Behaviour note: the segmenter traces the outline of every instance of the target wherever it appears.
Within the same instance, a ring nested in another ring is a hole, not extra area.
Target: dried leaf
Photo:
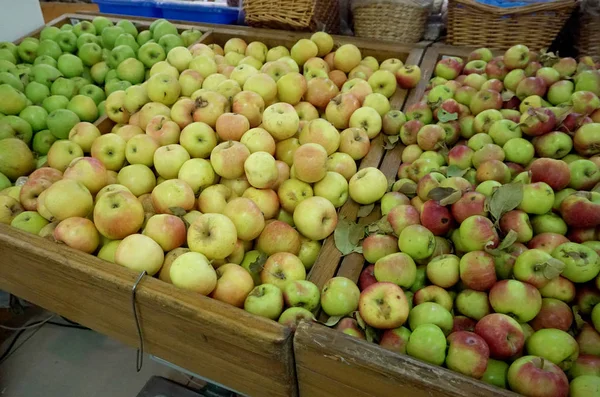
[[[356,312],[353,312],[353,316],[354,316],[360,329],[365,330],[367,326],[367,325],[363,319],[358,311],[354,311]]]
[[[438,111],[437,116],[438,120],[444,123],[446,123],[450,121],[458,120],[458,114],[456,113],[450,113],[445,110],[441,108]]]
[[[386,215],[379,220],[370,224],[366,227],[368,235],[369,234],[393,234],[393,229],[391,225],[387,219]]]
[[[572,324],[572,330],[573,328],[575,334],[578,334],[586,323],[583,319],[580,313],[580,309],[578,305],[573,305],[572,309],[574,320]]]
[[[493,193],[490,199],[489,206],[489,211],[496,222],[507,212],[515,209],[521,202],[523,198],[523,185],[518,183],[511,183],[500,186]]]
[[[458,190],[456,190],[456,191],[445,198],[439,201],[440,205],[444,206],[451,205],[459,201],[462,196],[462,191]]]
[[[178,217],[182,217],[186,214],[186,210],[180,207],[169,207],[169,209],[172,213],[174,215]]]
[[[352,251],[353,253],[357,253],[361,254],[363,253],[363,249],[362,245],[358,245],[360,246],[356,246]]]
[[[378,343],[379,339],[379,336],[377,332],[373,327],[367,326],[367,328],[365,330],[365,336],[367,341],[373,343]]]
[[[389,150],[395,148],[400,138],[398,135],[386,135],[384,139],[384,149]]]
[[[374,203],[370,204],[361,206],[358,211],[357,216],[358,217],[360,218],[368,216],[373,210],[374,208]]]
[[[541,265],[544,266],[543,273],[547,279],[551,280],[559,276],[563,271],[566,265],[561,261],[555,258],[551,258]]]
[[[438,202],[444,199],[445,199],[456,192],[456,190],[452,188],[446,187],[436,187],[429,191],[427,197],[432,200],[438,201]]]
[[[328,327],[332,327],[338,324],[340,320],[344,318],[344,316],[330,316],[327,321],[320,323]]]
[[[360,241],[364,236],[364,228],[361,226],[343,217],[338,220],[338,224],[334,232],[334,239],[336,247],[341,253],[343,255],[347,255],[354,251],[358,246]]]
[[[505,237],[503,241],[499,244],[497,248],[494,249],[486,247],[484,248],[487,253],[494,256],[499,256],[516,242],[518,235],[514,230],[510,229],[508,233]]]
[[[249,265],[249,269],[252,273],[256,274],[261,272],[268,257],[265,253],[261,252],[259,256],[256,259],[256,260]]]
[[[407,182],[400,186],[397,191],[404,194],[408,196],[414,196],[416,193],[417,189],[417,185],[414,183],[409,183]]]
[[[447,167],[446,174],[447,177],[462,177],[466,174],[469,169],[470,168],[464,169],[462,169],[456,165],[451,165]]]

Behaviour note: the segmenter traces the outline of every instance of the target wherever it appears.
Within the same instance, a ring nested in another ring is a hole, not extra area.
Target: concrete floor
[[[152,375],[162,376],[193,389],[199,390],[204,384],[198,380],[154,361],[146,355],[141,373],[136,372],[136,353],[135,349],[93,331],[60,327],[49,323],[40,327],[26,331],[19,339],[12,352],[0,365],[0,397],[35,397],[39,396],[52,397],[135,397]],[[4,352],[12,336],[0,348],[0,352]],[[57,315],[52,321],[63,322]],[[46,319],[48,315],[39,315],[39,319]]]

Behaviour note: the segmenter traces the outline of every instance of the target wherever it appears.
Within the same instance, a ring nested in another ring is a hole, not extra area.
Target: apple
[[[484,292],[469,289],[465,289],[456,296],[455,304],[459,312],[466,316],[475,320],[479,320],[492,312],[491,307],[489,303],[488,294]]]
[[[281,289],[271,284],[263,284],[254,288],[247,297],[244,303],[244,309],[250,313],[274,320],[278,318],[283,310],[284,303],[283,296]]]
[[[328,171],[324,178],[314,184],[314,194],[317,196],[323,197],[330,201],[335,206],[333,207],[338,208],[345,204],[348,198],[348,183],[344,177],[338,173]]]
[[[298,130],[299,124],[299,118],[293,106],[285,103],[276,103],[266,108],[263,114],[263,128],[267,130],[277,141],[281,141],[290,138],[295,135]]]
[[[143,234],[151,238],[159,244],[164,251],[170,251],[181,246],[186,242],[187,232],[184,222],[177,216],[166,214],[157,214],[151,216],[147,221],[142,234]]]
[[[112,240],[120,240],[138,231],[141,227],[144,221],[144,210],[141,203],[136,198],[133,194],[128,191],[114,191],[103,194],[97,199],[94,209],[94,222],[98,230],[103,236]]]
[[[554,298],[562,301],[567,303],[572,301],[575,297],[575,285],[569,280],[560,276],[553,279],[544,287],[539,290],[543,298]]]
[[[574,379],[581,376],[589,375],[596,376],[600,376],[600,357],[592,355],[586,354],[580,354],[571,367],[568,374],[570,378]]]
[[[489,348],[485,340],[473,332],[461,331],[451,333],[448,337],[448,351],[446,359],[446,364],[448,368],[463,374],[477,379],[481,379],[486,371],[488,365],[489,355]]]
[[[536,317],[531,321],[531,325],[535,331],[542,329],[549,328],[555,328],[567,332],[570,328],[573,321],[573,315],[569,306],[564,302],[560,300],[551,298],[542,298],[542,305],[540,311]]]
[[[382,335],[380,340],[379,345],[385,349],[393,351],[397,353],[406,354],[407,345],[411,334],[411,331],[404,327],[397,327],[399,328],[389,329],[385,330]]]
[[[272,284],[284,290],[287,284],[293,281],[300,280],[304,280],[306,276],[306,271],[304,266],[300,260],[296,255],[286,252],[280,252],[270,255],[260,272],[261,282],[264,284]]]
[[[88,219],[79,217],[72,217],[64,220],[59,223],[54,230],[53,236],[56,241],[64,243],[70,247],[90,254],[96,251],[100,242],[100,238],[97,230],[93,222]]]
[[[344,153],[350,155],[353,160],[359,160],[365,157],[368,153],[371,147],[370,141],[367,132],[361,128],[346,128],[339,136],[340,141],[338,149],[340,153]]]
[[[195,203],[195,199],[193,191],[187,183],[179,179],[171,179],[158,184],[152,191],[151,196],[152,203],[157,213],[174,214],[173,211],[177,212],[176,208],[181,208],[188,211],[194,208]]]
[[[255,202],[260,208],[264,215],[266,220],[271,219],[276,217],[279,211],[279,202],[278,197],[276,192],[271,189],[257,189],[253,187],[249,187],[243,192],[242,196],[249,198]]]
[[[417,268],[413,259],[405,253],[396,253],[398,252],[385,255],[375,261],[375,266],[373,272],[376,281],[383,282],[391,282],[405,288],[408,288],[414,284],[417,274]]]
[[[502,388],[507,388],[507,373],[510,365],[504,362],[492,359],[489,359],[487,367],[485,372],[481,378],[482,381],[495,386]]]
[[[300,251],[301,244],[300,235],[293,227],[282,221],[275,220],[265,224],[263,229],[256,242],[256,248],[268,255],[272,255],[279,252],[286,252],[298,255]]]
[[[432,364],[438,365],[442,365],[446,358],[446,337],[440,328],[434,324],[423,324],[413,329],[406,347],[407,354],[414,357]]]
[[[521,322],[527,322],[532,320],[537,316],[541,309],[542,303],[542,299],[538,290],[530,284],[515,280],[501,280],[494,285],[490,291],[489,297],[491,305],[497,313],[511,314],[516,319]]]
[[[160,269],[164,260],[164,254],[162,248],[153,240],[149,237],[139,234],[131,234],[123,239],[116,250],[115,255],[115,263],[138,272],[145,271],[150,275],[156,274]]]
[[[313,240],[321,240],[329,236],[334,231],[337,224],[337,214],[334,206],[330,201],[322,197],[314,196],[301,201],[296,207],[294,211],[294,222],[299,231],[305,236]]]
[[[524,336],[522,328],[516,320],[504,314],[498,313],[492,313],[479,320],[475,328],[475,333],[482,337],[486,342],[490,349],[490,357],[499,360],[509,359],[520,353],[524,345]]]
[[[356,202],[363,205],[367,205],[375,202],[382,198],[385,193],[386,193],[388,184],[387,179],[383,173],[379,169],[372,167],[367,167],[357,172],[349,181],[349,189],[350,197]]]
[[[400,235],[403,230],[407,227],[411,225],[419,225],[420,223],[419,214],[416,208],[411,205],[399,205],[391,209],[387,216],[387,219],[396,235]]]
[[[519,358],[510,365],[507,375],[508,384],[512,390],[518,393],[528,395],[553,396],[563,396],[565,397],[569,395],[569,383],[567,377],[560,367],[554,364],[550,361],[540,357],[530,355]]]
[[[595,251],[585,245],[570,242],[561,244],[552,251],[552,257],[563,262],[565,266],[562,273],[562,276],[573,282],[581,283],[593,280],[597,276],[600,271],[600,263],[598,255]]]
[[[25,210],[23,208],[20,204],[19,201],[7,195],[0,195],[0,223],[10,224],[15,217]]]
[[[299,307],[311,311],[318,307],[320,299],[320,293],[318,287],[310,281],[302,280],[294,280],[288,282],[283,289],[283,295],[286,305],[290,307]]]
[[[577,159],[569,163],[569,167],[571,172],[571,178],[569,187],[579,190],[589,190],[600,181],[600,172],[597,165],[590,160],[584,159]]]
[[[172,283],[179,288],[193,291],[204,295],[208,295],[216,289],[217,283],[217,274],[207,258],[202,253],[192,252],[188,252],[179,253],[172,262],[169,269],[169,277]],[[230,281],[231,276],[227,276],[225,282],[221,285],[226,289],[231,288]],[[230,298],[234,293],[240,293],[234,289],[231,293]],[[240,277],[244,277],[240,273],[234,271]],[[244,282],[240,279],[240,283]],[[234,298],[238,299],[238,295]],[[239,287],[244,288],[245,286]]]

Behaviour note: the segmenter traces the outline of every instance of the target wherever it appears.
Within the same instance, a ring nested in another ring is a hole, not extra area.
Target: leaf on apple
[[[469,169],[470,168],[464,169],[462,169],[456,165],[455,166],[454,164],[447,167],[446,174],[447,177],[462,177],[466,174]]]
[[[369,342],[374,343],[378,343],[379,341],[379,336],[377,332],[373,327],[367,326],[366,330],[365,328],[365,332],[366,340]]]
[[[560,58],[552,52],[545,52],[540,55],[539,58],[540,63],[545,67],[551,67],[558,62]]]
[[[386,215],[379,220],[370,224],[366,228],[368,234],[393,234],[393,229],[391,225],[387,219]]]
[[[416,193],[417,189],[417,185],[414,183],[405,183],[399,187],[397,191],[404,194],[408,196],[414,196]]]
[[[551,258],[542,264],[543,268],[543,274],[547,279],[551,280],[559,276],[563,271],[566,265],[560,260],[553,258]]]
[[[494,249],[486,247],[484,247],[485,251],[489,254],[494,256],[498,256],[504,251],[511,246],[517,241],[518,235],[514,230],[510,229],[509,231],[503,240],[498,246],[498,247]]]
[[[252,273],[256,274],[261,272],[268,257],[265,253],[261,252],[259,256],[249,265],[249,269]]]
[[[172,213],[174,215],[178,217],[183,217],[185,214],[186,216],[186,210],[180,207],[169,207],[169,209]]]
[[[583,319],[580,313],[580,309],[578,305],[573,305],[572,309],[574,320],[572,324],[572,327],[575,334],[578,334],[586,323]]]
[[[511,100],[516,94],[512,91],[508,90],[504,90],[501,94],[501,97],[504,102]]]
[[[458,120],[458,115],[455,111],[455,113],[450,113],[445,110],[441,108],[440,108],[437,113],[437,117],[440,122],[446,123],[450,121]]]
[[[390,150],[396,147],[398,140],[399,142],[400,137],[397,135],[386,135],[384,138],[384,149],[386,150]]]
[[[497,223],[505,213],[514,210],[520,204],[523,198],[523,185],[519,183],[509,183],[499,187],[493,192],[488,204],[490,213]]]
[[[360,329],[365,330],[367,326],[367,325],[363,319],[358,311],[354,311],[351,315],[355,318]]]
[[[332,327],[336,325],[337,325],[338,322],[346,316],[330,316],[327,321],[323,322],[319,322],[322,324],[328,327]]]
[[[373,211],[374,207],[374,203],[370,204],[361,206],[358,211],[357,216],[358,218],[362,218],[367,216]]]
[[[462,197],[462,191],[447,187],[436,187],[429,192],[427,197],[432,200],[434,200],[445,206],[446,205],[454,204],[456,202]]]
[[[334,240],[336,247],[341,253],[343,255],[347,255],[353,252],[358,252],[357,249],[363,249],[359,245],[360,240],[364,237],[365,232],[364,227],[343,217],[340,217],[338,224],[334,232]]]

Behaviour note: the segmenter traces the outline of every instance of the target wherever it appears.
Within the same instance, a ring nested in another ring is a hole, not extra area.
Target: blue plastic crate
[[[91,0],[98,5],[101,13],[117,14],[135,16],[155,18],[162,18],[162,13],[155,0]]]
[[[209,3],[197,1],[157,1],[158,6],[162,9],[162,17],[171,20],[176,20],[217,24],[237,24],[238,20],[239,8],[231,7],[224,5],[213,3]]]

